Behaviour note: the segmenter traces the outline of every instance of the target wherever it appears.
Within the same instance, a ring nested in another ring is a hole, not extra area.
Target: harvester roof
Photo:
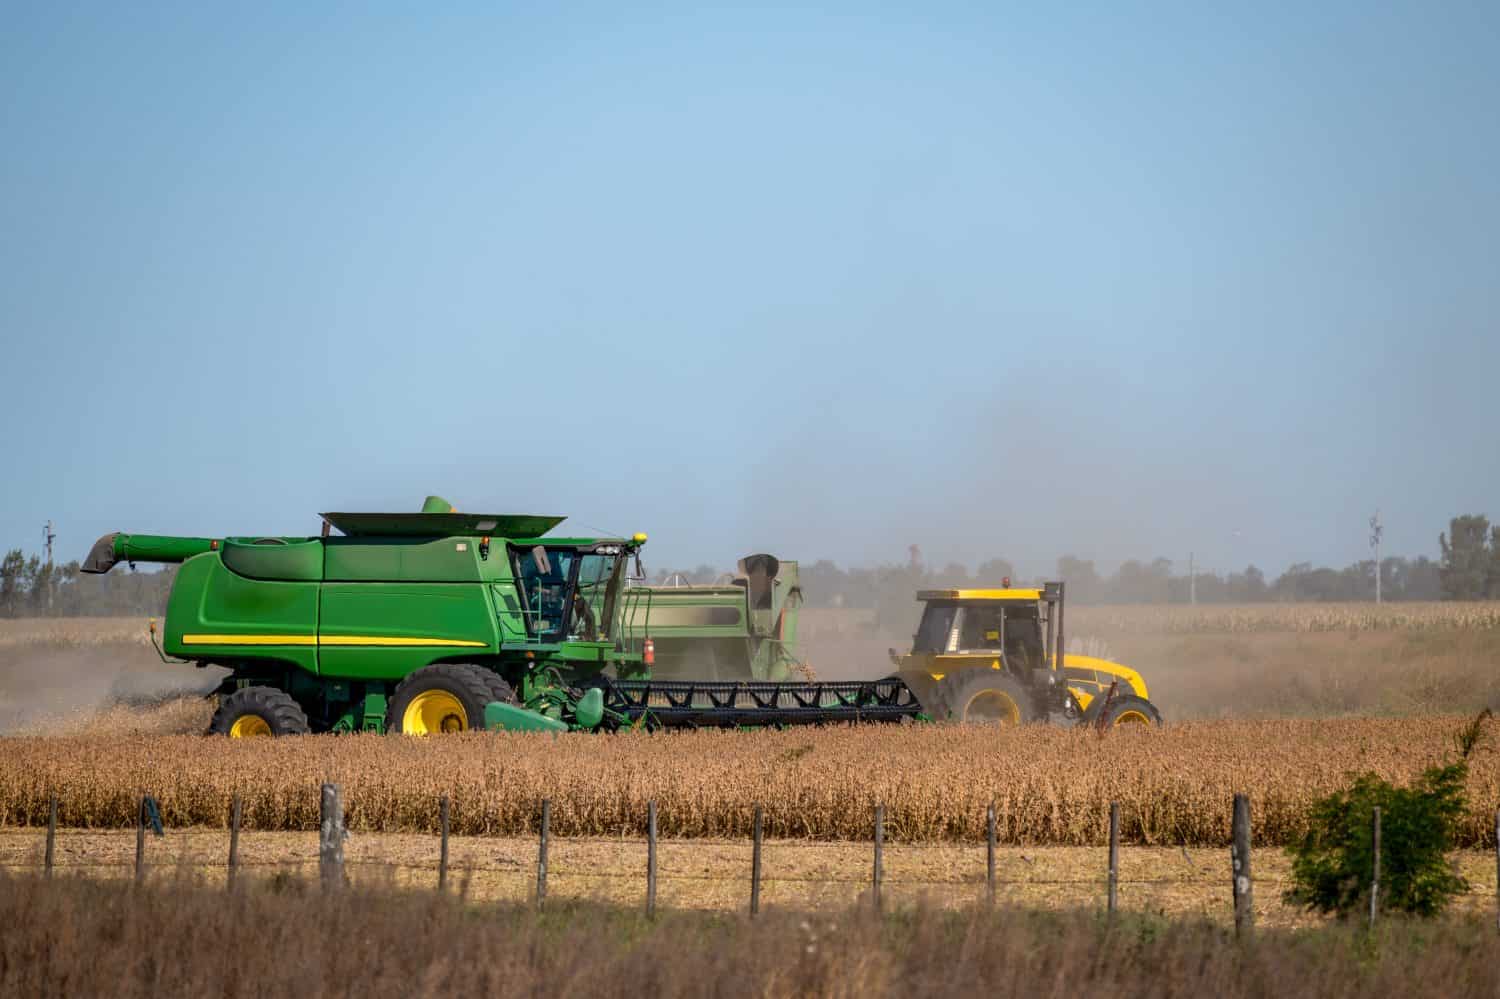
[[[446,513],[361,513],[335,512],[320,515],[333,526],[348,536],[388,537],[495,536],[505,538],[538,538],[564,521],[565,517],[535,515]]]
[[[1042,590],[1032,588],[1010,589],[944,589],[918,591],[917,596],[918,601],[1016,601],[1035,602],[1042,598]]]

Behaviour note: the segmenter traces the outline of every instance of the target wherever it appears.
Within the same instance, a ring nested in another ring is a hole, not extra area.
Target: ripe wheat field
[[[320,783],[342,783],[351,830],[429,833],[437,828],[437,799],[449,795],[456,835],[519,835],[535,828],[542,799],[552,801],[552,829],[558,836],[641,835],[654,799],[664,837],[748,837],[756,805],[763,807],[769,837],[826,840],[868,839],[874,804],[885,805],[887,834],[894,842],[979,841],[984,837],[986,806],[995,803],[1000,840],[1008,844],[1079,846],[1105,843],[1109,802],[1122,804],[1124,841],[1144,845],[1221,845],[1228,842],[1231,795],[1240,790],[1251,795],[1254,839],[1263,844],[1287,844],[1305,832],[1310,803],[1342,784],[1350,771],[1371,771],[1401,782],[1450,755],[1462,716],[1183,723],[1158,730],[1080,731],[1033,726],[1011,730],[919,725],[779,731],[545,735],[475,733],[422,740],[366,735],[234,741],[188,736],[87,736],[9,738],[0,757],[0,821],[9,826],[43,825],[53,792],[63,801],[62,823],[78,828],[133,825],[140,794],[153,794],[170,826],[224,826],[233,794],[242,795],[248,829],[305,830],[317,828]],[[1495,807],[1500,804],[1500,754],[1490,731],[1471,762],[1469,812],[1459,824],[1459,846],[1492,844]]]

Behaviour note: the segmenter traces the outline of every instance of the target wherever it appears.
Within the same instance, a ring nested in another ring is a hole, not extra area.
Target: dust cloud
[[[203,696],[216,687],[225,671],[162,663],[151,648],[132,643],[73,646],[36,643],[0,647],[0,735],[73,734],[90,730],[151,733],[166,730],[190,730],[184,727],[207,709]],[[208,723],[205,713],[199,730]]]

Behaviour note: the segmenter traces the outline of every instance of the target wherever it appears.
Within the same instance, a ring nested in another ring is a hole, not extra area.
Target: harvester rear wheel
[[[1104,729],[1133,725],[1160,726],[1163,722],[1159,711],[1147,700],[1135,695],[1118,695],[1103,709],[1101,721],[1100,711],[1096,709],[1091,717],[1086,711],[1082,724],[1092,724]]]
[[[469,664],[439,663],[418,669],[399,682],[387,706],[386,732],[423,735],[461,732],[484,727],[484,705],[497,698],[483,668]]]
[[[968,669],[948,675],[938,684],[937,698],[950,721],[965,724],[1021,725],[1035,720],[1036,714],[1032,694],[1022,683],[1006,673],[987,669]]]
[[[243,738],[305,734],[311,731],[306,714],[297,702],[282,690],[266,686],[251,686],[234,691],[221,699],[210,723],[209,734],[224,735],[234,738]]]

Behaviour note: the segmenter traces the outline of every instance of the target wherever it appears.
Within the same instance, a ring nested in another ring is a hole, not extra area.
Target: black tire
[[[401,680],[388,703],[385,728],[388,733],[433,734],[483,729],[484,705],[495,698],[488,670],[471,664],[439,663],[418,669]]]
[[[1161,713],[1150,701],[1133,694],[1117,694],[1107,707],[1103,705],[1108,692],[1102,693],[1093,701],[1081,720],[1081,724],[1099,726],[1105,729],[1111,729],[1118,726],[1134,724],[1158,727],[1163,724]]]
[[[209,726],[208,733],[236,738],[309,734],[311,730],[307,716],[299,704],[288,694],[277,688],[266,686],[251,686],[236,690],[221,698]]]
[[[1001,724],[1016,725],[1030,723],[1038,718],[1034,695],[1026,685],[1007,673],[988,669],[967,669],[950,674],[938,683],[936,708],[949,720],[961,724]]]
[[[494,671],[482,666],[476,666],[484,678],[491,695],[490,700],[511,704],[518,704],[518,699],[511,685],[502,677]]]

